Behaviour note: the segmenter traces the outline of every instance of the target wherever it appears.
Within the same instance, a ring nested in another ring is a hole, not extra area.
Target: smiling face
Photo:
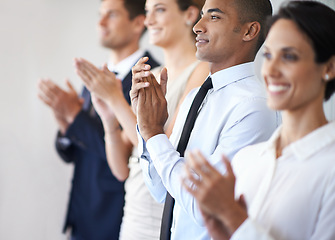
[[[273,109],[280,110],[286,110],[290,111],[301,110],[312,107],[322,107],[322,105],[325,89],[325,83],[322,79],[325,68],[325,64],[317,64],[315,61],[315,53],[308,37],[300,31],[293,21],[284,19],[280,19],[271,27],[265,43],[264,52],[264,61],[262,69],[262,73],[267,87],[268,99],[268,106]]]
[[[130,20],[128,12],[124,6],[124,0],[105,0],[101,2],[100,13],[100,20],[98,25],[100,34],[100,40],[102,45],[108,48],[116,50],[124,47],[131,43],[134,39],[134,35],[137,35],[136,30],[135,18],[134,20]]]
[[[174,43],[177,43],[179,38],[185,34],[185,30],[187,33],[189,30],[185,22],[185,13],[180,10],[176,0],[146,0],[146,17],[145,24],[148,30],[150,41],[150,43],[164,48],[169,46]]]
[[[198,59],[209,62],[213,64],[230,66],[235,65],[235,54],[237,54],[243,41],[243,26],[242,26],[238,16],[237,8],[232,0],[206,0],[202,10],[202,17],[192,30],[197,34],[196,43],[197,50],[196,54]]]

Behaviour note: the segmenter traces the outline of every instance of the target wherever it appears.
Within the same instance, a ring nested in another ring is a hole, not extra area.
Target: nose
[[[264,78],[267,77],[276,78],[280,76],[280,62],[278,58],[277,57],[273,57],[271,58],[265,59],[262,66],[262,74]]]
[[[154,15],[152,12],[153,11],[147,11],[146,13],[146,17],[144,23],[146,27],[147,27],[153,24],[155,20]]]
[[[105,15],[101,15],[99,22],[99,25],[102,26],[106,26],[107,20],[107,16]]]
[[[203,22],[204,21],[202,17],[194,26],[193,28],[193,32],[196,34],[199,34],[205,32],[205,30]]]

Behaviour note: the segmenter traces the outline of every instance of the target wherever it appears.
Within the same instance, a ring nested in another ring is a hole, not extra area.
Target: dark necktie
[[[213,88],[212,82],[209,76],[200,88],[194,99],[187,116],[183,129],[177,148],[177,150],[180,154],[182,158],[189,140],[190,135],[195,123],[195,121],[198,115],[198,111],[209,89]],[[171,234],[170,229],[171,229],[174,201],[173,197],[167,192],[163,213],[162,219],[160,236],[160,240],[169,240]]]

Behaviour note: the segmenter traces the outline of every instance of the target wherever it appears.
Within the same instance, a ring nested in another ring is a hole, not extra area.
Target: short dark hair
[[[271,3],[269,0],[234,0],[236,7],[237,5],[237,10],[239,15],[240,21],[242,24],[255,21],[259,23],[260,23],[261,27],[260,31],[256,48],[256,52],[258,51],[264,42],[265,38],[264,29],[265,29],[266,19],[270,16],[271,16],[273,11]]]
[[[266,36],[267,35],[272,25],[279,19],[287,19],[293,21],[298,27],[310,40],[315,53],[315,63],[326,63],[331,57],[335,56],[335,31],[334,27],[335,19],[335,11],[329,7],[319,2],[313,1],[291,1],[281,7],[278,13],[268,20]],[[335,78],[334,78],[327,82],[325,93],[325,100],[327,101],[335,91]]]
[[[124,0],[124,6],[126,9],[128,11],[130,20],[132,20],[138,16],[141,15],[145,15],[145,4],[146,0]]]

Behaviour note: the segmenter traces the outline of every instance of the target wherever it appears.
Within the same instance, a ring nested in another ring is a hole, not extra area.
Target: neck
[[[115,49],[111,49],[109,60],[114,64],[117,64],[132,54],[136,52],[139,48],[139,44],[137,42],[136,44],[134,43],[121,48]]]
[[[210,65],[210,70],[212,74],[219,71],[238,65],[249,62],[253,62],[255,59],[254,49],[253,45],[249,46],[244,44],[245,45],[241,45],[240,49],[234,51],[234,52],[235,53],[230,56],[225,57],[224,59],[220,59],[220,61],[216,62],[210,62],[209,67]]]
[[[277,144],[277,158],[281,155],[283,149],[290,144],[302,138],[313,131],[322,126],[328,123],[324,113],[322,104],[322,100],[316,104],[312,104],[312,106],[308,106],[308,109],[301,109],[290,111],[283,111],[282,116],[283,122],[279,140]]]

